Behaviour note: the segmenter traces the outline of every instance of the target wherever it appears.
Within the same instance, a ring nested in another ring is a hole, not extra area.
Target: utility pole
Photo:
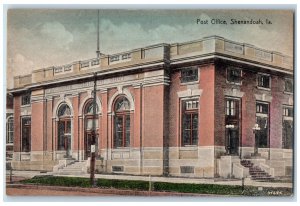
[[[96,106],[97,108],[96,99],[96,84],[97,76],[95,72],[94,75],[94,81],[93,98],[93,114],[92,129],[91,152],[90,172],[90,182],[92,186],[95,186],[95,179],[94,181],[95,175],[95,162],[96,140]]]
[[[95,71],[93,79],[94,83],[93,94],[93,119],[92,124],[91,151],[90,171],[90,182],[92,186],[95,186],[95,161],[96,143],[97,134],[96,127],[96,117],[97,119],[96,112],[97,105],[96,102],[96,94],[97,74]],[[99,9],[97,12],[97,48],[96,52],[98,60],[100,57],[100,50],[99,31]]]
[[[97,23],[97,48],[96,52],[98,60],[100,57],[100,41],[99,37],[100,33],[99,28],[99,11],[98,9]]]

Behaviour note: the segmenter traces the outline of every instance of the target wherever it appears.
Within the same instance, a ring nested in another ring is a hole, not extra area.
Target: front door
[[[225,145],[226,153],[230,155],[238,155],[239,151],[239,147],[240,125],[240,111],[240,101],[239,99],[231,98],[226,98],[225,101],[225,131],[226,129],[225,136]]]
[[[71,152],[71,120],[69,119],[60,119],[60,121],[58,123],[58,150],[63,151],[67,152],[66,153],[65,157],[69,157],[72,155]]]
[[[87,158],[91,156],[91,152],[92,138],[92,134],[91,132],[87,132],[85,136],[85,144],[84,142],[85,149],[84,147],[85,151],[85,159],[89,159]]]
[[[237,155],[238,155],[239,143],[239,135],[238,128],[234,128],[236,129],[228,129],[227,134],[227,150],[228,154]]]
[[[71,157],[71,139],[70,135],[65,135],[64,137],[65,143],[64,148],[65,146],[66,153],[66,157]]]
[[[255,133],[255,139],[257,143],[258,148],[267,148],[268,146],[268,117],[261,116],[257,116],[256,118],[256,122],[258,125],[260,129],[260,130]]]

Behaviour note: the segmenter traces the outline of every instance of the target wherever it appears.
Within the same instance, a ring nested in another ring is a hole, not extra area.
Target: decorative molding
[[[65,95],[60,95],[60,99],[53,108],[52,115],[53,113],[53,118],[56,118],[57,117],[57,113],[58,109],[60,106],[60,105],[65,103],[66,104],[70,107],[71,112],[71,116],[73,116],[74,112],[72,101],[69,100],[69,98],[65,98]]]
[[[79,116],[82,116],[84,112],[83,111],[88,101],[93,98],[92,93],[91,95],[92,90],[89,90],[88,92],[87,90],[88,96],[83,99],[79,107]],[[99,112],[98,110],[98,114],[102,113],[102,104],[101,99],[100,101],[98,94],[96,97],[96,102],[98,106]]]
[[[261,101],[270,102],[272,101],[272,96],[267,94],[255,94],[255,97],[257,101]]]
[[[203,91],[202,89],[188,89],[186,90],[177,92],[178,97],[181,98],[186,97],[201,96]]]
[[[108,107],[108,113],[111,113],[112,111],[112,106],[113,102],[117,96],[122,94],[126,96],[130,103],[130,110],[133,111],[134,111],[134,99],[132,95],[129,91],[128,89],[124,88],[123,87],[122,91],[119,90],[115,93],[114,94],[109,100]]]
[[[240,91],[240,90],[233,88],[231,89],[225,89],[224,91],[224,95],[226,96],[230,96],[235,97],[242,98],[244,94],[245,93]]]

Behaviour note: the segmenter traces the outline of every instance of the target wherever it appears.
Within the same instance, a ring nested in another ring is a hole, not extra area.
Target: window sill
[[[198,81],[186,82],[180,82],[180,85],[184,86],[185,85],[189,85],[198,84],[199,83],[199,79]]]
[[[268,88],[257,86],[258,89],[267,91],[271,91],[271,88]]]
[[[115,152],[129,152],[130,151],[130,147],[116,147],[118,148],[113,148],[112,151]]]
[[[193,151],[198,149],[198,146],[196,145],[184,145],[186,146],[182,146],[181,145],[180,150],[185,151]]]
[[[30,107],[31,105],[32,104],[28,104],[24,105],[21,105],[21,108]]]
[[[228,84],[240,86],[242,85],[242,82],[238,83],[234,82],[231,82],[226,79],[226,83]]]
[[[283,93],[286,94],[291,95],[295,94],[292,92],[284,91]]]

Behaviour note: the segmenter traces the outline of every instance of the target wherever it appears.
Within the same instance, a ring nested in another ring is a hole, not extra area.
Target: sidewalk
[[[145,176],[123,175],[118,174],[114,175],[108,174],[95,174],[96,179],[108,179],[131,180],[138,180],[156,182],[160,182],[181,183],[204,184],[228,185],[242,185],[242,180],[234,179],[229,180],[223,179],[213,179],[195,178],[171,177]],[[58,175],[51,172],[45,173],[41,173],[38,171],[13,171],[13,177],[18,177],[31,178],[35,176],[50,175],[56,176],[79,177],[89,178],[90,176],[89,174],[79,175]],[[282,188],[292,188],[294,184],[290,183],[267,182],[262,182],[254,181],[249,178],[245,178],[244,183],[245,186],[267,187]]]

